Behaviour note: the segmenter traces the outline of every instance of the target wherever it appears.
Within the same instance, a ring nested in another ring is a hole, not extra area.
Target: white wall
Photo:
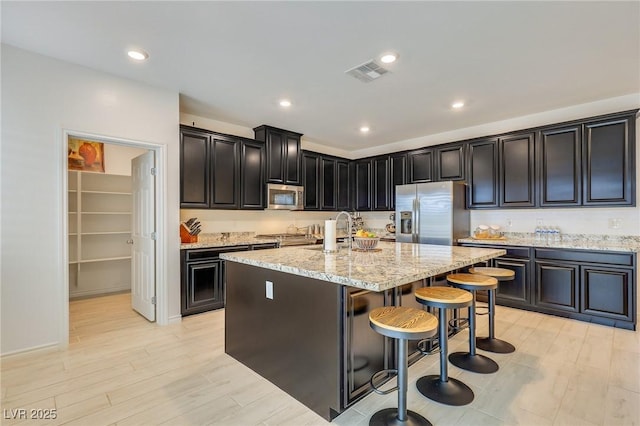
[[[170,316],[179,316],[179,239],[177,231],[179,223],[179,169],[178,94],[21,50],[2,44],[2,126],[1,169],[2,206],[1,231],[1,353],[5,354],[50,345],[63,344],[59,333],[68,324],[63,324],[64,267],[61,251],[63,234],[62,223],[63,161],[66,157],[62,136],[65,129],[117,138],[160,144],[166,147],[166,163],[160,166],[165,170],[167,183],[165,216],[167,229],[161,226],[159,232],[171,231],[165,245],[166,257],[165,274],[171,290],[167,308]]]
[[[124,175],[131,176],[131,160],[136,157],[146,152],[148,150],[133,147],[110,144],[104,144],[104,154],[105,162],[104,160],[105,173],[109,174]]]

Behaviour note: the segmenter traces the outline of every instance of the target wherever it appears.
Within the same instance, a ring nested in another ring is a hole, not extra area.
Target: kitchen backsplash
[[[563,234],[576,234],[640,236],[640,219],[635,208],[576,208],[574,209],[547,209],[471,210],[470,215],[470,226],[471,231],[481,224],[498,224],[504,232],[533,233],[539,218],[544,226],[558,226]],[[334,219],[338,212],[284,211],[270,210],[258,211],[181,209],[181,221],[196,216],[202,224],[202,232],[210,233],[227,232],[251,232],[266,234],[286,232],[288,225],[300,227],[316,224],[323,225],[326,219]],[[392,212],[361,212],[366,229],[382,230],[391,221],[389,217]],[[344,227],[344,221],[340,220],[337,227]]]

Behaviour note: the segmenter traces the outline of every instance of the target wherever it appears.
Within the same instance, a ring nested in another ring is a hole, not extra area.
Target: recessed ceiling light
[[[369,132],[370,128],[367,126],[363,126],[360,128],[360,132],[365,133]]]
[[[461,108],[465,105],[464,102],[460,101],[459,101],[452,103],[451,107],[455,109],[459,109]]]
[[[129,50],[127,53],[130,58],[140,61],[146,60],[149,56],[149,54],[143,50],[142,50],[136,49],[138,50]]]
[[[284,107],[288,107],[291,106],[291,102],[288,100],[284,99],[279,102],[280,106]]]
[[[398,57],[399,56],[395,53],[385,53],[385,54],[381,56],[380,60],[384,63],[391,63],[395,62]]]

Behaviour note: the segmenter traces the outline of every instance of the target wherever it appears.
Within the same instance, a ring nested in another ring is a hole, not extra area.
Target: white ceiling
[[[640,92],[640,2],[170,2],[16,2],[1,1],[2,42],[56,58],[180,92],[181,111],[249,127],[267,124],[303,133],[308,140],[331,147],[351,151],[598,100]],[[388,67],[391,72],[375,82],[363,83],[343,72],[389,50],[399,52],[399,60]],[[129,47],[143,47],[151,56],[145,63],[134,63],[124,54]],[[453,111],[449,104],[462,98],[467,104],[463,110]],[[277,104],[282,97],[290,98],[294,105],[286,111]],[[368,135],[361,135],[358,128],[366,123],[372,129]]]

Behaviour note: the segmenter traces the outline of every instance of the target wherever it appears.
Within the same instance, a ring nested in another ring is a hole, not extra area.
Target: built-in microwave
[[[270,209],[295,210],[303,210],[303,200],[304,188],[300,186],[273,184],[267,184],[267,208]]]

